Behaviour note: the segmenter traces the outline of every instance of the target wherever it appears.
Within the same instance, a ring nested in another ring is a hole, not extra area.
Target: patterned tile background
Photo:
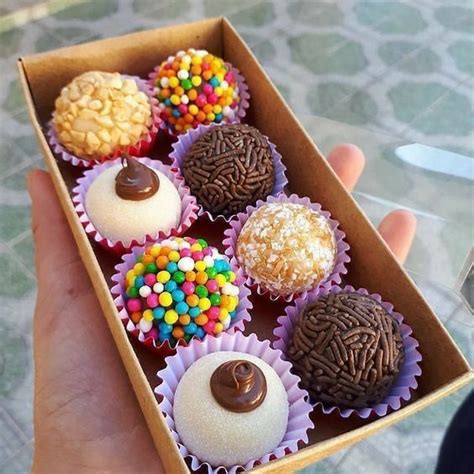
[[[473,241],[472,188],[474,145],[473,83],[474,70],[474,3],[470,0],[367,1],[357,0],[327,1],[307,0],[279,1],[236,0],[55,0],[39,2],[32,0],[0,0],[0,269],[0,473],[28,472],[33,448],[31,322],[35,296],[35,285],[28,199],[23,178],[27,170],[42,163],[28,120],[17,77],[15,63],[18,56],[136,30],[224,14],[236,25],[320,148],[326,153],[338,142],[354,142],[367,152],[368,166],[354,195],[375,224],[390,210],[400,206],[412,209],[420,222],[414,247],[406,266],[472,364],[474,360],[474,320],[452,288]],[[449,420],[465,396],[468,388],[382,433],[304,470],[305,473],[327,472],[356,473],[431,473],[434,469],[438,448]],[[416,142],[459,153],[472,179],[455,177],[455,161],[441,160],[445,173],[411,165],[400,159],[398,147]]]

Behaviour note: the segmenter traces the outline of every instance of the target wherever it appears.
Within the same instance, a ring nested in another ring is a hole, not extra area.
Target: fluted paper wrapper
[[[183,177],[176,171],[173,170],[159,161],[150,159],[151,158],[136,158],[138,161],[151,168],[159,171],[169,178],[176,188],[181,199],[181,216],[179,225],[168,232],[159,231],[153,234],[148,234],[137,240],[127,241],[112,240],[105,237],[100,232],[89,219],[85,203],[87,192],[92,183],[102,172],[111,167],[121,163],[120,159],[109,161],[96,165],[91,169],[85,171],[82,177],[77,180],[77,185],[73,190],[73,195],[72,199],[75,205],[75,209],[86,232],[93,240],[107,250],[117,254],[122,254],[127,251],[132,247],[138,245],[142,245],[146,242],[152,242],[170,236],[178,236],[183,234],[192,224],[197,218],[198,207],[195,198],[190,194],[190,190],[185,184]]]
[[[345,234],[339,227],[339,223],[330,217],[330,213],[322,209],[320,204],[313,203],[306,197],[301,197],[295,194],[288,195],[280,194],[277,196],[269,196],[265,201],[261,200],[257,201],[256,206],[247,206],[246,211],[238,214],[230,221],[229,228],[224,231],[224,237],[223,244],[225,248],[225,253],[230,259],[232,266],[241,269],[247,280],[247,284],[251,287],[255,287],[258,294],[263,295],[269,295],[271,300],[277,300],[281,298],[285,301],[290,302],[296,297],[304,297],[311,289],[298,293],[294,293],[287,295],[283,295],[271,292],[264,284],[257,279],[249,276],[241,266],[236,255],[236,248],[238,236],[250,215],[263,205],[268,203],[287,202],[304,205],[326,218],[334,234],[336,242],[336,255],[334,267],[324,280],[320,282],[318,286],[323,284],[330,283],[337,284],[341,283],[341,275],[347,274],[347,269],[346,265],[350,260],[348,254],[349,246],[345,241]]]
[[[188,151],[195,141],[206,132],[212,128],[222,126],[227,124],[221,123],[219,124],[199,125],[196,129],[191,129],[185,134],[179,136],[177,141],[171,145],[173,149],[169,156],[171,158],[173,167],[181,171]],[[271,195],[276,196],[283,192],[288,183],[286,175],[286,168],[283,163],[281,154],[277,150],[275,145],[265,136],[264,137],[267,141],[271,151],[275,174],[275,180]],[[228,222],[235,216],[212,215],[209,211],[205,211],[198,201],[199,209],[199,215],[206,215],[212,221],[222,219]]]
[[[416,389],[418,385],[416,378],[420,376],[422,372],[420,364],[422,357],[418,350],[419,344],[417,340],[411,336],[413,331],[407,324],[403,323],[403,315],[393,310],[393,305],[383,301],[379,294],[371,294],[365,289],[355,289],[351,286],[340,287],[326,285],[310,293],[304,298],[299,298],[291,305],[286,308],[285,314],[277,318],[277,326],[273,332],[275,339],[271,345],[275,348],[281,350],[284,358],[293,334],[293,329],[304,307],[321,297],[331,293],[350,292],[355,292],[361,295],[369,296],[381,304],[388,314],[396,320],[399,326],[405,352],[404,361],[398,378],[392,386],[390,392],[382,402],[372,407],[356,409],[332,406],[326,402],[313,402],[314,407],[320,407],[324,414],[329,414],[335,411],[344,419],[354,415],[364,419],[374,416],[384,416],[390,412],[397,410],[401,407],[402,401],[409,401],[412,395],[412,391]]]
[[[145,334],[139,329],[139,324],[135,324],[130,318],[126,308],[124,299],[126,274],[128,270],[132,269],[136,262],[137,257],[142,254],[147,246],[136,246],[131,249],[131,253],[122,256],[122,262],[115,266],[115,272],[111,279],[116,284],[111,288],[111,293],[120,318],[129,333],[136,337],[145,347],[162,355],[172,354],[176,351],[176,347],[172,347],[167,340],[162,343],[158,342],[152,337]],[[236,314],[232,321],[231,326],[217,337],[218,338],[227,333],[231,334],[244,330],[245,325],[251,318],[250,311],[252,308],[252,304],[249,299],[251,293],[244,283],[245,279],[237,271],[237,277],[235,281],[239,288],[239,303],[237,307]],[[178,346],[186,346],[188,345],[184,339],[178,341]],[[206,340],[210,336],[206,335],[203,340]],[[196,337],[191,340],[198,340]]]
[[[224,123],[241,123],[245,117],[250,104],[249,105],[250,97],[249,90],[244,78],[238,69],[229,63],[225,63],[235,77],[239,90],[240,101],[236,110],[234,119],[233,119]],[[153,91],[154,96],[156,97],[155,90],[156,92],[156,79],[159,73],[160,65],[158,65],[149,75],[149,86]],[[175,138],[181,134],[173,132],[165,120],[161,120],[160,128],[171,137]]]
[[[175,355],[165,359],[167,366],[157,374],[163,382],[155,388],[155,393],[163,398],[159,404],[169,428],[177,444],[182,457],[190,459],[191,470],[196,471],[201,468],[207,469],[208,474],[225,473],[233,474],[239,471],[251,469],[255,466],[297,451],[299,444],[308,442],[307,431],[315,426],[309,416],[312,410],[311,406],[307,401],[308,393],[298,387],[299,378],[290,372],[291,364],[281,358],[281,351],[270,348],[270,341],[259,341],[255,334],[248,336],[238,333],[234,335],[225,334],[219,337],[209,337],[201,342],[194,341],[187,347],[179,347]],[[289,404],[289,419],[286,433],[280,445],[270,453],[258,459],[250,461],[243,466],[235,466],[228,468],[221,466],[213,466],[191,454],[181,442],[174,425],[173,412],[174,394],[181,378],[189,367],[197,360],[210,353],[221,351],[235,351],[254,355],[269,364],[279,376],[286,390]]]
[[[76,156],[70,152],[60,143],[51,119],[47,126],[47,135],[49,143],[53,150],[56,156],[67,162],[75,166],[84,167],[91,167],[96,164],[104,162],[108,160],[113,160],[119,157],[125,152],[132,156],[145,156],[149,154],[152,149],[162,121],[160,117],[160,111],[158,107],[158,101],[154,96],[153,91],[145,80],[135,76],[122,75],[122,77],[134,79],[137,83],[140,90],[146,94],[149,98],[152,111],[152,123],[147,135],[142,138],[138,143],[129,146],[125,148],[116,149],[112,155],[102,157],[98,160],[89,160]]]

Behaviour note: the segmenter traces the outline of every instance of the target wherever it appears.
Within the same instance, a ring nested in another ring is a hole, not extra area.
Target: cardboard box
[[[161,29],[142,32],[67,48],[19,59],[18,65],[31,119],[60,200],[118,349],[128,373],[162,461],[169,472],[180,473],[188,470],[166,425],[152,390],[159,383],[155,373],[163,366],[163,360],[130,340],[120,321],[109,290],[113,266],[119,261],[90,243],[74,210],[70,195],[71,186],[82,171],[67,163],[56,161],[44,135],[44,128],[52,113],[54,102],[62,87],[79,74],[94,69],[147,76],[154,66],[178,50],[190,47],[203,48],[222,56],[240,69],[247,81],[251,94],[251,105],[248,121],[257,127],[276,144],[288,169],[290,190],[322,204],[340,223],[351,246],[348,283],[379,293],[404,315],[420,344],[423,373],[419,380],[419,387],[409,404],[387,416],[375,420],[346,419],[314,413],[315,429],[310,432],[310,444],[298,452],[256,468],[258,472],[287,472],[301,468],[366,437],[432,404],[459,389],[473,378],[472,370],[451,338],[411,280],[350,195],[344,188],[319,151],[302,127],[242,39],[226,19],[218,18]],[[254,296],[253,320],[247,327],[246,332],[256,332],[261,339],[271,337],[276,317],[282,313],[282,303],[270,303],[265,298]],[[224,226],[198,221],[191,229],[191,235],[208,237],[214,244],[220,244]],[[170,142],[162,136],[155,155],[165,159],[169,150]]]

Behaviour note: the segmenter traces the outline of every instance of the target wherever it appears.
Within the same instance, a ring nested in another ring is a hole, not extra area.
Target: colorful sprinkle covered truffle
[[[179,51],[175,56],[171,56],[156,69],[156,76],[154,80],[154,85],[161,112],[161,117],[168,126],[169,131],[173,134],[177,134],[185,132],[190,128],[196,127],[200,124],[207,124],[233,121],[240,103],[239,87],[234,74],[224,60],[204,50],[196,50],[192,48],[186,51]]]
[[[219,253],[217,249],[208,245],[205,240],[186,237],[172,237],[145,248],[145,252],[137,258],[136,265],[126,273],[124,301],[126,308],[131,319],[146,337],[152,337],[158,345],[168,340],[172,347],[181,339],[188,341],[193,337],[201,339],[207,334],[216,335],[229,328],[235,315],[239,300],[239,287],[235,284],[236,276],[225,257]]]

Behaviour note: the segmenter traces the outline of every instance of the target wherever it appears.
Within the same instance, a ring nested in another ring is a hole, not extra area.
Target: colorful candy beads
[[[161,117],[168,125],[170,132],[174,134],[184,133],[190,128],[194,128],[201,124],[207,124],[233,121],[240,102],[239,88],[234,74],[222,59],[204,50],[196,50],[191,48],[187,51],[179,51],[175,56],[171,56],[158,67],[154,85],[161,112]]]
[[[225,257],[219,253],[217,249],[209,246],[204,239],[172,237],[146,248],[145,252],[137,258],[135,265],[126,273],[124,301],[130,318],[146,337],[152,336],[158,346],[167,340],[173,347],[181,338],[187,342],[193,337],[201,339],[207,334],[216,335],[227,329],[232,323],[239,301],[239,288],[235,283],[236,276]]]

